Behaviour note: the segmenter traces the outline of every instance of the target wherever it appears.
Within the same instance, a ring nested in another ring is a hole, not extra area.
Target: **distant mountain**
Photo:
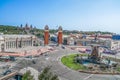
[[[24,26],[26,27],[23,27],[19,26],[21,27],[17,26],[4,25],[0,25],[0,33],[7,34],[31,34],[41,37],[44,35],[44,30],[42,29],[37,29],[35,26],[35,28]],[[91,34],[89,35],[98,33],[103,34],[114,34],[110,32],[94,31],[81,31],[75,30],[69,31],[71,30],[64,30],[63,28],[63,34],[64,34],[68,35],[72,33],[73,34],[79,33],[84,34]],[[49,32],[53,34],[56,33],[57,33],[58,30],[56,29],[50,29]]]

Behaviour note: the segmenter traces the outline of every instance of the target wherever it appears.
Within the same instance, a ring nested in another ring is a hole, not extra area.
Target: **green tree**
[[[30,71],[28,71],[23,75],[22,80],[34,80],[33,76],[32,76]]]
[[[50,70],[50,67],[46,67],[38,77],[39,80],[59,80],[58,76],[53,74]]]

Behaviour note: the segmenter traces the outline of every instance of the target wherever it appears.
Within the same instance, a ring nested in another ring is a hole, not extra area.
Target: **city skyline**
[[[3,25],[18,25],[23,24],[23,25],[27,23],[30,24],[34,25],[38,28],[42,28],[43,29],[46,24],[52,29],[57,29],[60,24],[63,28],[64,29],[70,30],[89,31],[108,31],[118,33],[120,34],[119,30],[120,22],[119,24],[120,18],[120,4],[119,6],[120,1],[118,0],[23,0],[25,1],[19,0],[0,0],[0,24]]]

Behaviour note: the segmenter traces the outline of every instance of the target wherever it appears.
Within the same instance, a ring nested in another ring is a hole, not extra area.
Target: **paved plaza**
[[[22,69],[26,67],[32,67],[39,71],[40,73],[45,67],[50,66],[51,66],[51,70],[55,73],[53,74],[57,74],[59,76],[60,80],[120,80],[120,75],[113,75],[97,74],[90,74],[78,72],[70,69],[63,65],[60,60],[61,60],[61,57],[65,55],[80,53],[80,52],[73,50],[72,50],[69,48],[65,47],[65,49],[63,49],[60,47],[53,47],[56,49],[53,51],[47,52],[42,55],[41,55],[38,57],[31,58],[27,58],[21,57],[22,58],[17,58],[17,61],[13,63],[11,62],[9,62],[9,64],[12,63],[13,67],[11,68],[14,70],[18,70]],[[35,63],[32,62],[35,61]]]
[[[51,70],[60,77],[61,80],[120,80],[120,75],[105,75],[101,74],[103,75],[99,74],[88,74],[75,71],[68,68],[61,63],[60,58],[65,55],[74,54],[79,53],[78,51],[72,50],[68,48],[63,49],[60,47],[56,47],[56,51],[52,51],[44,54],[33,60],[37,61],[36,62],[36,64],[31,63],[30,60],[25,60],[27,61],[23,64],[30,64],[25,66],[27,67],[28,66],[29,66],[34,68],[40,72],[41,72],[42,69],[44,69],[44,67],[49,66],[51,66]],[[21,65],[22,66],[24,66],[20,64],[19,63],[16,67],[16,69],[19,69]],[[19,68],[17,68],[18,65]]]

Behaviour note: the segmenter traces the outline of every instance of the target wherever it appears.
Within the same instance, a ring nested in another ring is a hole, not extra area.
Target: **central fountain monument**
[[[84,64],[88,63],[89,65],[89,63],[96,64],[100,64],[98,65],[102,64],[106,65],[110,65],[111,62],[110,59],[104,59],[106,58],[103,59],[100,52],[99,51],[99,46],[97,45],[92,46],[94,45],[90,46],[92,47],[92,51],[90,55],[89,53],[88,56],[84,56],[84,58],[81,54],[81,56],[76,56],[75,60],[77,61],[75,62],[79,62],[79,63],[84,65]]]
[[[92,50],[90,55],[89,53],[88,56],[84,56],[81,54],[76,56],[74,60],[75,60],[75,62],[85,66],[87,68],[88,72],[91,71],[89,72],[94,72],[95,71],[97,73],[108,73],[112,74],[112,73],[114,70],[117,74],[117,69],[118,65],[117,67],[118,63],[114,61],[109,59],[109,57],[104,57],[104,59],[102,55],[101,57],[101,54],[99,50],[100,46],[98,45],[93,45],[91,46]]]
[[[92,46],[92,52],[89,56],[88,54],[88,59],[85,59],[88,61],[92,63],[92,62],[97,64],[100,63],[101,57],[99,53],[99,46]]]

